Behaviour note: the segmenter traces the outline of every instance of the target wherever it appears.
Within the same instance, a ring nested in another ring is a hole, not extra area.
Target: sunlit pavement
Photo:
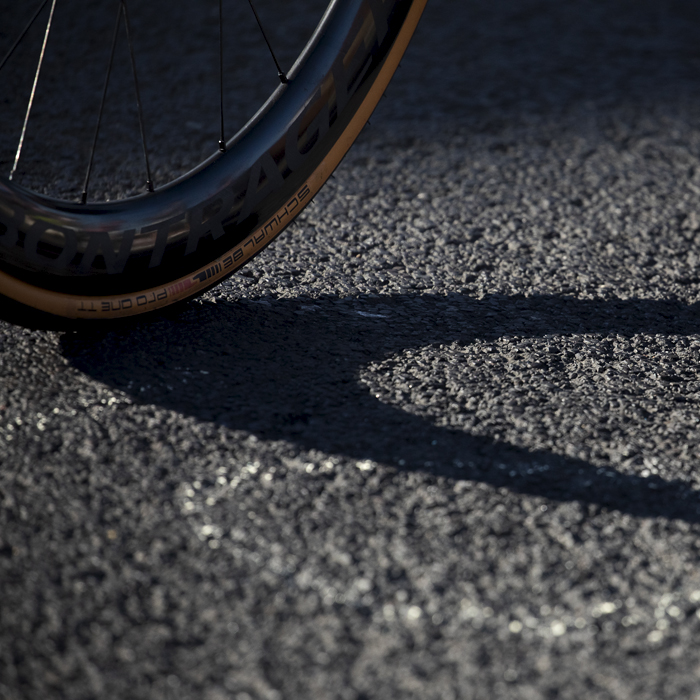
[[[700,69],[696,48],[700,11],[680,2],[432,2],[401,70],[358,144],[303,219],[241,273],[199,301],[148,320],[93,330],[58,332],[0,324],[0,698],[284,699],[289,698],[700,699],[700,572],[698,564],[700,413],[699,333]]]

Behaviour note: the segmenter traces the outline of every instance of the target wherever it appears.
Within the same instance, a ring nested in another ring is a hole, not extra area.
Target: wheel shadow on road
[[[420,471],[453,479],[477,481],[516,492],[565,502],[574,501],[610,508],[639,517],[665,517],[700,523],[700,495],[684,482],[634,476],[545,451],[535,451],[460,430],[436,426],[430,420],[377,400],[358,377],[365,366],[411,348],[450,343],[465,344],[507,336],[532,337],[573,334],[688,335],[697,333],[700,323],[698,309],[673,301],[633,300],[581,300],[553,296],[525,297],[488,296],[479,300],[459,293],[442,296],[417,294],[353,299],[245,299],[232,303],[196,303],[145,322],[130,323],[111,330],[67,332],[62,341],[64,354],[77,369],[142,403],[155,405],[270,440],[285,440],[303,449],[380,462],[400,470]]]

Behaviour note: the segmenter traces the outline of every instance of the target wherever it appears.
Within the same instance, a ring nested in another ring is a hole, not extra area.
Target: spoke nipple
[[[87,203],[87,199],[88,195],[86,190],[82,192],[81,199],[81,204],[83,204],[83,205]]]
[[[281,83],[286,85],[287,83],[288,85],[288,79],[285,73],[281,71],[278,74]]]
[[[218,144],[219,148],[219,150],[221,153],[225,153],[227,149],[226,146],[226,144],[224,140],[219,140]]]
[[[147,190],[149,193],[153,193],[154,191],[154,186],[152,181],[150,180],[148,180],[146,184]]]

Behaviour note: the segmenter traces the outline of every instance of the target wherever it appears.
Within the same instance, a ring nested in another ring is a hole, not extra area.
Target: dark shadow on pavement
[[[457,480],[466,479],[558,501],[577,501],[609,508],[640,517],[665,517],[700,523],[700,496],[685,483],[643,478],[602,469],[584,461],[526,449],[454,429],[440,428],[422,418],[376,400],[358,379],[359,370],[368,363],[413,348],[456,342],[462,345],[504,336],[533,337],[581,333],[686,335],[698,332],[700,317],[696,308],[673,301],[633,300],[579,300],[563,297],[488,297],[477,299],[459,294],[436,296],[418,294],[354,299],[243,300],[230,304],[193,304],[146,321],[125,324],[114,329],[80,330],[63,335],[63,352],[77,369],[141,402],[158,406],[270,440],[286,440],[306,450],[314,449],[359,460],[375,460],[401,470],[421,471]]]
[[[613,3],[602,0],[500,0],[457,3],[452,0],[433,0],[427,7],[424,21],[404,62],[411,82],[401,76],[391,89],[401,91],[400,116],[427,119],[439,114],[438,123],[443,130],[447,114],[469,124],[472,131],[483,120],[485,129],[499,130],[505,123],[522,120],[524,115],[535,113],[556,117],[564,110],[595,105],[603,112],[618,107],[641,105],[651,108],[697,102],[697,88],[700,72],[696,39],[700,25],[700,4],[678,0],[619,0]],[[623,128],[611,123],[611,131],[624,140]]]

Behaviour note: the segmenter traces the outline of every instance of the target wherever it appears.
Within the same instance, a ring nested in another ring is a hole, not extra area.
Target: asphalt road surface
[[[286,233],[241,273],[200,300],[149,319],[96,329],[52,330],[0,324],[0,696],[5,700],[120,698],[132,700],[440,699],[700,699],[700,372],[700,50],[700,6],[681,1],[432,0],[409,53],[369,128],[297,228]]]

